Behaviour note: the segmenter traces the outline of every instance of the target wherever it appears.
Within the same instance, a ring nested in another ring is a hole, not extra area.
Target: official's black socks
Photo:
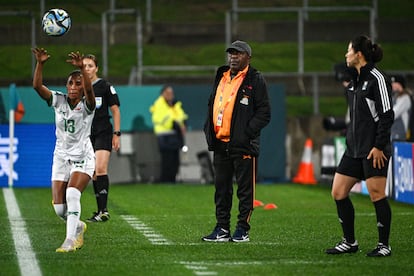
[[[388,246],[389,240],[390,231],[391,223],[391,209],[388,201],[386,197],[382,199],[377,201],[373,203],[375,207],[377,220],[377,225],[379,237],[379,242],[384,244]]]
[[[97,181],[98,195],[99,193],[98,200],[98,210],[101,211],[107,211],[107,206],[109,187],[109,180],[108,175],[100,175],[102,176],[97,176]]]
[[[99,195],[98,184],[97,180],[93,180],[93,187],[96,200],[97,204],[98,208],[99,206]]]
[[[344,237],[348,243],[354,243],[355,239],[354,225],[355,213],[353,205],[349,197],[344,198],[346,199],[339,200],[335,200],[337,207],[337,212],[339,220],[341,224],[344,236]]]

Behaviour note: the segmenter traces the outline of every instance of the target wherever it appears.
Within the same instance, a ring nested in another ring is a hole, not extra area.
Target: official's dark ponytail
[[[383,56],[383,51],[380,45],[379,45],[375,43],[373,44],[371,40],[368,36],[362,35],[351,40],[352,47],[356,53],[357,52],[360,51],[365,58],[366,61],[376,63],[382,60]]]
[[[377,44],[376,43],[372,45],[373,49],[372,56],[372,62],[376,63],[382,60],[383,56],[383,51],[381,47]]]

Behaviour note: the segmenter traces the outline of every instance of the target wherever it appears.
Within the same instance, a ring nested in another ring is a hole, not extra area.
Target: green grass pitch
[[[138,184],[134,185],[111,185],[108,206],[112,218],[106,223],[88,224],[84,247],[73,253],[55,253],[55,249],[61,244],[65,236],[65,224],[55,216],[51,203],[51,193],[49,188],[35,188],[13,189],[41,271],[43,275],[255,275],[414,275],[414,206],[391,201],[393,216],[390,242],[393,256],[386,258],[368,258],[364,254],[375,247],[377,240],[376,222],[374,208],[368,196],[352,194],[356,215],[356,236],[360,244],[360,251],[354,254],[339,256],[327,256],[323,250],[332,246],[341,239],[340,226],[336,216],[336,209],[328,187],[291,184],[257,184],[256,198],[266,203],[275,203],[279,208],[268,210],[259,207],[254,210],[251,222],[250,242],[241,244],[231,243],[207,243],[201,241],[201,237],[211,232],[215,224],[213,199],[214,187],[210,185],[157,185]],[[1,192],[0,199],[0,275],[21,275],[13,240],[4,197]],[[82,196],[82,220],[88,218],[94,210],[96,204],[90,184]],[[238,199],[234,196],[232,218],[232,232],[236,223]]]

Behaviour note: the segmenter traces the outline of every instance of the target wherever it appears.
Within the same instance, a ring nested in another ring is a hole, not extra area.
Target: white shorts
[[[72,161],[66,160],[55,155],[54,154],[53,161],[52,170],[52,174],[51,181],[61,181],[68,182],[71,174],[74,172],[80,172],[84,173],[88,175],[92,178],[95,170],[95,156],[93,152],[89,153],[83,160],[79,161]]]

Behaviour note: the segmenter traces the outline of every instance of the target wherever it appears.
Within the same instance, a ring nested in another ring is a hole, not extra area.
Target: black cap
[[[245,52],[249,55],[247,56],[251,56],[252,52],[251,48],[247,43],[243,41],[237,40],[238,41],[234,41],[226,50],[226,52],[229,52],[231,50],[235,50],[239,52]]]
[[[392,76],[391,77],[391,82],[396,82],[400,83],[403,88],[405,88],[406,84],[406,81],[404,77],[400,75],[394,75]]]

